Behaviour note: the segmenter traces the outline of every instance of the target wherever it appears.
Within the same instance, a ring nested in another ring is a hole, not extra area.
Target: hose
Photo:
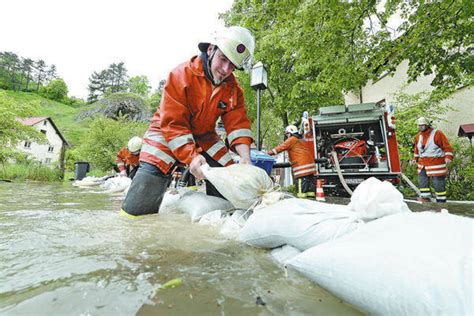
[[[335,151],[331,151],[331,152],[334,162],[335,167],[340,181],[342,185],[349,195],[352,195],[353,193],[354,192],[350,189],[345,180],[343,177],[340,167],[337,155]]]

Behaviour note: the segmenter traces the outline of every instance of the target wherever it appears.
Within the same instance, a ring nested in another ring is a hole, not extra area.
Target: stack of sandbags
[[[105,193],[115,193],[127,191],[130,186],[132,181],[130,178],[126,177],[114,177],[106,180],[102,185],[102,187],[105,191]]]
[[[192,190],[183,189],[179,190],[177,194],[172,191],[167,191],[164,196],[163,201],[160,207],[160,213],[170,213],[174,212],[179,213],[184,213],[188,214],[193,222],[199,221],[202,216],[208,213],[218,210],[228,211],[234,207],[230,202],[218,197],[206,195],[205,193]]]
[[[456,315],[473,315],[473,219],[453,215],[426,212],[420,213],[403,212],[398,214],[387,216],[369,223],[352,233],[335,240],[316,246],[298,255],[285,263],[290,267],[297,270],[345,301],[370,314],[391,315],[431,315],[435,314]]]
[[[356,213],[348,210],[347,206],[323,203],[314,201],[293,198],[280,201],[265,208],[257,210],[252,214],[239,234],[239,240],[256,247],[267,248],[272,248],[279,247],[283,245],[289,245],[303,251],[314,246],[337,238],[359,228],[364,222],[358,218]]]

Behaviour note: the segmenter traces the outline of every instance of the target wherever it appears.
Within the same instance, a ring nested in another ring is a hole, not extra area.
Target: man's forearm
[[[250,149],[249,145],[245,144],[238,144],[234,146],[235,150],[240,157],[242,162],[250,163]]]

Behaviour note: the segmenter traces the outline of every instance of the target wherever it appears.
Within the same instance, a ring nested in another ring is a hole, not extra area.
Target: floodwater
[[[234,241],[227,240],[218,234],[218,228],[190,223],[189,216],[173,214],[144,216],[137,219],[128,219],[117,215],[121,202],[118,197],[99,193],[97,189],[76,188],[66,184],[17,183],[0,183],[0,315],[11,315],[220,315],[356,315],[360,313],[297,273],[287,275],[270,257],[268,251],[256,249]],[[182,284],[173,288],[160,288],[164,283],[180,277]]]

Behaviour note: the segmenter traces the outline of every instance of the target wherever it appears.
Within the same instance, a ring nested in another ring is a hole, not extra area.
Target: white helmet
[[[130,152],[137,152],[141,150],[142,144],[142,140],[140,137],[134,136],[136,137],[132,137],[128,142],[128,143],[127,147]]]
[[[251,67],[252,59],[255,47],[255,41],[249,30],[243,27],[237,26],[233,26],[217,31],[211,35],[211,40],[208,42],[202,42],[198,44],[198,46],[201,52],[205,52],[210,44],[217,46],[222,52],[234,65],[238,70],[249,70]]]
[[[287,133],[294,134],[298,132],[298,128],[294,125],[288,125],[285,129],[285,133]]]
[[[430,121],[425,117],[419,117],[416,122],[417,122],[418,127],[419,126],[421,125],[425,125],[429,126],[430,125]]]

